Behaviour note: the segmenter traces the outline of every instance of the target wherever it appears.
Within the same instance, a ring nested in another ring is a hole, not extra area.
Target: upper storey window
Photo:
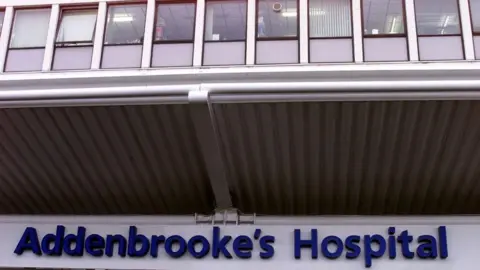
[[[14,18],[12,31],[10,39],[10,44],[5,67],[5,71],[38,71],[42,69],[44,55],[50,18],[51,9],[27,9],[25,10],[16,10]]]
[[[157,13],[155,25],[154,40],[155,43],[162,43],[193,42],[194,37],[195,11],[196,6],[194,2],[160,2],[157,6]]]
[[[474,37],[475,57],[476,59],[480,59],[480,0],[470,0],[470,8],[472,24],[472,29]]]
[[[111,5],[108,10],[106,31],[105,34],[105,45],[114,45],[137,44],[142,44],[144,32],[146,16],[146,4],[140,4],[136,5]]]
[[[297,0],[257,0],[257,23],[256,64],[290,64],[299,62],[298,31],[298,24],[299,16]]]
[[[60,20],[56,38],[53,66],[53,70],[70,70],[89,69],[91,66],[91,61],[93,49],[93,42],[95,31],[97,16],[98,12],[96,6],[92,8],[72,9],[65,9],[61,11]]]
[[[241,65],[245,64],[245,48],[247,17],[247,0],[207,0],[206,3],[205,17],[204,46],[203,65]]]
[[[420,60],[457,60],[464,59],[463,44],[461,34],[459,11],[459,5],[458,0],[414,0],[417,30],[418,37],[419,55]]]
[[[5,13],[4,11],[0,11],[0,35],[2,30],[4,19]]]
[[[196,0],[185,0],[179,1],[175,0],[169,1],[164,0],[157,3],[156,15],[155,19],[152,58],[152,67],[192,66],[193,62],[193,51],[196,5]]]
[[[15,16],[12,33],[11,37],[10,48],[44,48],[46,44],[50,15],[50,9],[32,9],[30,10],[18,10],[15,12]],[[33,28],[36,31],[32,31]]]
[[[113,5],[109,6],[108,10],[105,35],[104,47],[102,61],[102,68],[137,68],[141,66],[141,59],[143,39],[145,29],[146,11],[147,7],[146,4],[134,4],[130,5]]]
[[[362,7],[364,55],[364,60],[368,62],[371,61],[386,61],[390,62],[395,61],[405,61],[409,60],[407,39],[406,37],[404,13],[404,0],[362,0]],[[388,47],[388,50],[383,49]]]
[[[94,36],[97,13],[97,9],[86,9],[82,10],[66,10],[62,11],[60,24],[57,35],[56,41],[56,45],[59,46],[92,45]]]
[[[309,36],[310,40],[309,53],[309,62],[326,62],[330,63],[339,62],[353,62],[353,50],[351,0],[308,0],[309,11],[308,15],[309,21]]]
[[[395,35],[405,35],[403,0],[363,0],[362,6],[363,18],[363,30],[364,36],[386,35],[390,36]]]

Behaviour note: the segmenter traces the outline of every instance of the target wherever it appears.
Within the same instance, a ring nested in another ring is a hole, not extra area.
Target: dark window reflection
[[[297,0],[283,0],[279,1],[265,0],[258,0],[257,33],[257,38],[274,38],[297,37],[297,18],[298,14],[297,7]]]
[[[375,35],[404,34],[405,32],[403,18],[403,0],[363,0],[363,6],[362,6],[364,25],[364,35]]]
[[[139,44],[143,42],[143,38],[146,18],[146,5],[140,4],[142,5],[118,5],[110,6],[108,10],[106,31],[105,36],[105,44],[109,45],[114,44]]]
[[[205,40],[209,41],[232,40],[245,40],[246,34],[246,13],[247,5],[246,1],[235,1],[227,0],[225,1],[211,1],[206,3],[205,24]]]
[[[194,35],[195,13],[195,3],[165,3],[157,6],[157,12],[156,23],[154,31],[154,41],[193,41]]]
[[[459,34],[461,33],[459,21],[458,3],[457,0],[415,0],[415,11],[417,26],[417,31],[418,35],[446,35]]]

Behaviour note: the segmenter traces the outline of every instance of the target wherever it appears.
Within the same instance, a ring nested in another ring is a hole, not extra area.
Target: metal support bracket
[[[233,208],[227,209],[216,209],[214,214],[210,215],[205,215],[195,214],[195,223],[198,224],[225,225],[232,225],[251,224],[255,224],[256,214],[241,214],[237,209]]]
[[[219,141],[217,131],[213,117],[213,112],[209,100],[208,91],[202,91],[200,87],[197,91],[193,90],[189,92],[188,98],[190,105],[190,111],[201,150],[204,159],[213,193],[215,197],[216,207],[226,209],[232,207],[233,205],[228,185],[225,166],[218,143]]]

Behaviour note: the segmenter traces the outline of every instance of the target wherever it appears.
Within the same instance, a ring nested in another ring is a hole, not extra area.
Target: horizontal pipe
[[[107,106],[138,105],[146,105],[169,104],[187,104],[189,99],[185,96],[167,96],[165,97],[140,97],[118,98],[108,98],[86,99],[58,99],[54,100],[50,99],[44,100],[45,99],[37,100],[24,100],[0,101],[0,108],[18,108],[51,107],[74,107],[97,106]]]
[[[356,73],[365,73],[387,72],[393,76],[400,77],[406,72],[410,72],[417,75],[419,71],[426,74],[439,73],[463,72],[470,71],[476,74],[480,71],[480,62],[474,61],[470,62],[466,61],[452,61],[448,62],[388,63],[340,64],[318,65],[272,65],[233,67],[212,67],[178,68],[166,68],[139,70],[105,70],[65,72],[3,74],[0,78],[0,83],[13,81],[24,82],[27,80],[37,80],[41,81],[52,80],[88,79],[101,80],[115,80],[118,78],[146,78],[151,79],[157,77],[165,78],[171,76],[177,77],[179,76],[183,79],[202,76],[215,76],[224,77],[230,75],[240,75],[248,77],[254,74],[264,74],[267,76],[277,73],[290,75],[306,73],[327,73],[329,76],[335,73],[341,73],[347,78]]]
[[[93,98],[124,97],[157,96],[182,95],[187,96],[189,91],[196,90],[199,85],[163,85],[161,86],[142,86],[120,87],[83,88],[59,89],[18,90],[10,90],[0,91],[0,101],[13,100],[24,100],[47,99],[54,99]]]
[[[267,94],[263,93],[259,94],[227,94],[211,95],[210,98],[211,102],[216,103],[251,103],[274,102],[324,102],[361,101],[403,101],[426,100],[480,100],[480,92],[453,91],[449,92],[394,92],[386,93],[382,92],[360,93],[317,93],[303,94],[305,93],[293,94],[288,93],[282,94]]]
[[[413,92],[423,90],[439,91],[444,90],[480,90],[480,80],[424,80],[404,81],[347,81],[325,82],[272,82],[250,83],[228,83],[202,84],[202,89],[208,90],[211,94],[224,93],[247,93],[269,92],[273,93],[286,92],[302,92],[347,91],[411,91]]]

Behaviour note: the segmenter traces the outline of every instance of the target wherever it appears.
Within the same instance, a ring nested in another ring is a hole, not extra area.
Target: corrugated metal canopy
[[[223,163],[214,165],[224,170],[233,206],[247,213],[287,215],[310,214],[480,214],[480,124],[480,101],[370,101],[366,102],[303,102],[239,104],[214,104],[210,111],[218,146]],[[216,207],[207,155],[202,151],[203,137],[198,135],[199,125],[195,126],[191,104],[178,105],[155,105],[0,109],[0,214],[176,214],[209,213]]]

